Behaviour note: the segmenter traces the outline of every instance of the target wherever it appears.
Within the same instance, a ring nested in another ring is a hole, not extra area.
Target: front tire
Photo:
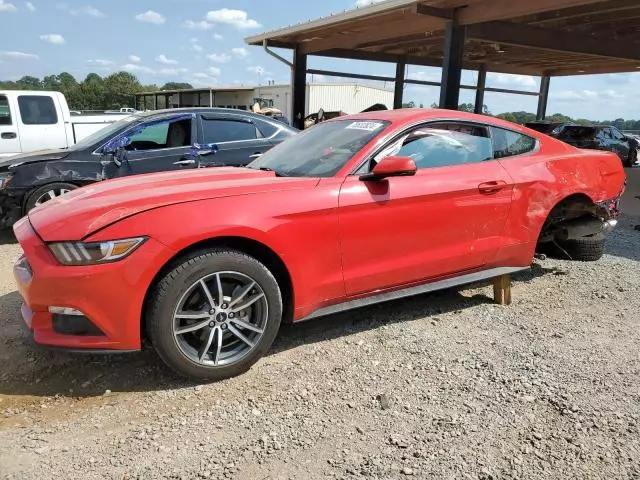
[[[637,153],[638,153],[636,148],[631,148],[627,159],[624,166],[627,167],[631,168],[632,167],[636,164],[637,160]]]
[[[25,215],[34,208],[46,202],[78,188],[76,185],[64,182],[56,182],[54,183],[46,184],[30,192],[26,201],[24,211]]]
[[[229,249],[212,249],[198,252],[184,258],[160,280],[151,293],[146,319],[149,338],[162,360],[179,374],[198,381],[217,381],[244,373],[265,354],[273,343],[281,322],[283,306],[281,293],[277,282],[271,272],[258,260],[241,252]]]

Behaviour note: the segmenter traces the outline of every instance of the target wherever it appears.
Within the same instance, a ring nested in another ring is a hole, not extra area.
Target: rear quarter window
[[[493,139],[494,158],[498,159],[527,154],[533,152],[536,147],[536,140],[532,137],[509,130],[497,127],[491,127],[492,141]]]
[[[7,97],[3,95],[0,95],[0,125],[12,125],[11,113]]]
[[[57,114],[53,99],[49,96],[37,95],[22,95],[18,97],[18,105],[20,113],[20,117],[24,125],[49,125],[56,124],[58,120]]]

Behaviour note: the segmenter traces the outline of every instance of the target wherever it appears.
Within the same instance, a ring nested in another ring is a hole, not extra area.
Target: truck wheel
[[[34,208],[46,202],[77,188],[77,186],[69,183],[59,182],[44,185],[30,192],[24,208],[24,215]]]
[[[217,381],[244,373],[267,352],[274,340],[280,326],[283,308],[281,294],[277,281],[268,269],[256,259],[238,251],[227,249],[211,249],[197,252],[180,260],[178,264],[164,275],[151,292],[146,313],[146,326],[152,344],[163,361],[181,375],[199,381]]]
[[[575,240],[568,240],[560,243],[561,247],[570,255],[573,260],[580,261],[597,261],[604,255],[605,239],[604,234],[600,233],[593,236],[580,238]]]

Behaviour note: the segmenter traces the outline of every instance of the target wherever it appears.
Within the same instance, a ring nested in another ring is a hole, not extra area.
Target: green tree
[[[129,107],[133,105],[134,101],[134,94],[140,92],[142,89],[141,85],[136,77],[130,73],[121,71],[108,76],[104,79],[105,87],[104,95],[105,99],[104,103],[106,108],[111,109],[117,109],[123,107]]]
[[[42,90],[42,83],[39,78],[31,76],[25,76],[16,81],[16,85],[18,89],[27,90]]]
[[[190,84],[185,82],[169,82],[165,84],[159,89],[164,90],[180,90],[191,89],[194,87]]]
[[[404,103],[402,104],[402,108],[415,108],[416,106],[415,102],[413,101],[409,101],[411,102]]]

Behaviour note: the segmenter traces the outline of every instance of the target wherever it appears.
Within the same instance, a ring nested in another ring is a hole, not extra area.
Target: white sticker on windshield
[[[383,123],[378,122],[366,121],[358,121],[352,123],[345,128],[349,129],[353,129],[369,131],[374,131],[378,129],[383,126]]]

